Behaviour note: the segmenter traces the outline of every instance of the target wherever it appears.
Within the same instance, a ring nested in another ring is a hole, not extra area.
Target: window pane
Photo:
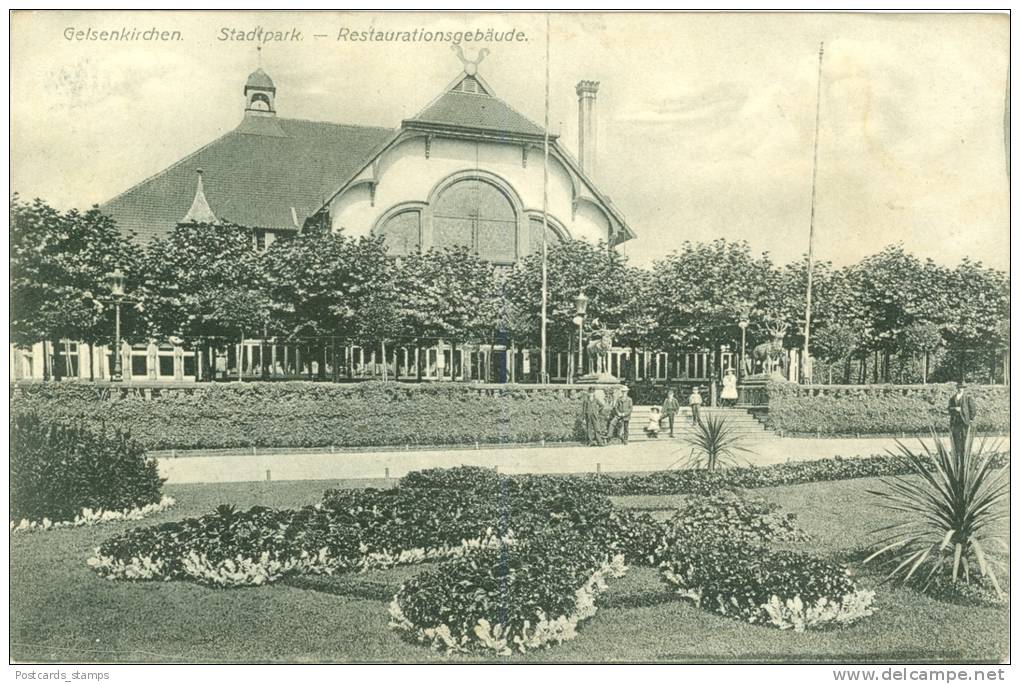
[[[461,246],[472,248],[472,220],[465,218],[436,217],[434,222],[433,235],[433,246],[438,249]]]
[[[159,355],[159,374],[162,376],[174,376],[174,360],[173,356],[163,355]]]
[[[481,258],[490,261],[500,263],[513,263],[517,255],[516,242],[516,223],[512,222],[478,221],[478,253]]]
[[[543,223],[541,219],[532,217],[529,221],[529,248],[531,253],[536,254],[540,254],[542,249],[542,235]],[[557,244],[561,241],[560,237],[550,224],[547,231],[547,244],[550,246]]]
[[[404,255],[418,252],[420,247],[420,211],[405,211],[390,217],[381,228],[379,232],[385,239],[388,253],[396,255]]]
[[[143,354],[136,355],[132,355],[131,360],[131,372],[132,376],[139,376],[143,377],[147,376],[147,356]]]

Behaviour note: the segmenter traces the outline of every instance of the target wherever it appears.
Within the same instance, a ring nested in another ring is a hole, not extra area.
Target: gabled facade
[[[339,187],[325,206],[333,228],[354,235],[383,235],[395,254],[459,245],[467,246],[494,263],[508,265],[542,248],[544,131],[498,97],[480,76],[464,73],[417,115],[405,120],[375,155]],[[635,236],[623,217],[554,136],[549,140],[548,240],[579,239],[616,245]]]
[[[244,87],[245,113],[239,127],[100,206],[143,244],[168,233],[176,223],[203,217],[247,226],[266,236],[267,245],[276,236],[298,232],[311,221],[327,221],[332,229],[352,235],[384,235],[393,254],[464,244],[496,264],[511,264],[540,248],[542,232],[544,130],[494,94],[493,88],[470,66],[421,111],[393,129],[307,121],[278,117],[276,84],[261,68],[250,74]],[[548,239],[555,240],[578,238],[615,245],[635,236],[623,217],[554,135],[549,138]],[[588,129],[588,158],[593,162],[595,83],[585,81],[578,88],[582,137]],[[196,171],[200,174],[200,187],[196,189]]]

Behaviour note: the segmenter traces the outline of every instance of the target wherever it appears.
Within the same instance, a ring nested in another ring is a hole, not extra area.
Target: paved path
[[[578,446],[519,447],[504,449],[366,452],[214,456],[169,458],[159,458],[159,472],[171,483],[205,483],[267,480],[286,480],[353,479],[392,477],[397,479],[410,471],[426,468],[468,465],[495,467],[506,473],[558,473],[651,471],[677,467],[687,456],[690,450],[677,440],[661,439],[657,441],[593,448]],[[756,453],[747,457],[748,462],[759,465],[842,456],[846,457],[879,454],[896,447],[891,438],[848,439],[778,438],[763,441],[753,446]],[[906,443],[914,448],[919,445],[917,439],[907,439]],[[1002,448],[1009,449],[1009,438],[1001,438]]]

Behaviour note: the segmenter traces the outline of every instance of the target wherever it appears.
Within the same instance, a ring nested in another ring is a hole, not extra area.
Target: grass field
[[[218,505],[289,507],[318,502],[326,487],[380,486],[381,482],[308,481],[166,486],[166,493],[178,499],[176,508],[146,521],[12,536],[11,545],[11,659],[22,662],[260,662],[472,661],[472,657],[450,657],[402,640],[388,625],[387,604],[403,580],[421,570],[418,566],[341,577],[302,579],[266,587],[220,590],[182,582],[164,583],[116,582],[98,578],[85,563],[95,545],[132,525],[142,525],[206,513]],[[913,662],[917,661],[1000,662],[1008,658],[1009,614],[1005,606],[943,602],[906,589],[877,587],[876,615],[848,628],[798,634],[745,624],[706,612],[668,594],[654,570],[633,567],[627,576],[610,584],[596,616],[581,625],[577,639],[544,651],[504,659],[510,662],[616,661],[639,662]],[[798,514],[800,524],[814,539],[800,547],[827,557],[851,558],[868,541],[868,532],[884,521],[865,491],[878,483],[872,479],[779,487],[755,492]],[[661,511],[675,504],[675,497],[615,497],[617,505]],[[856,568],[860,583],[874,587],[878,578]]]

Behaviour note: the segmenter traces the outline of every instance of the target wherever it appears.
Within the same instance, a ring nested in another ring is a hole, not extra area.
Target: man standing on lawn
[[[964,381],[958,381],[956,387],[956,392],[949,398],[948,410],[950,418],[951,437],[954,449],[959,456],[964,452],[969,431],[976,414],[976,401],[964,391]]]
[[[674,437],[674,423],[676,414],[680,411],[680,401],[674,397],[674,390],[667,390],[667,395],[661,407],[661,413],[668,419],[669,433],[670,438]]]
[[[583,399],[582,408],[582,419],[584,424],[587,442],[588,446],[605,446],[606,440],[603,432],[604,424],[602,409],[602,405],[598,398],[594,387],[590,387]]]
[[[615,401],[612,406],[612,416],[610,421],[609,434],[609,439],[612,439],[619,432],[620,439],[623,444],[627,444],[629,437],[629,422],[632,412],[633,406],[633,402],[628,395],[628,388],[624,387],[617,392]]]

